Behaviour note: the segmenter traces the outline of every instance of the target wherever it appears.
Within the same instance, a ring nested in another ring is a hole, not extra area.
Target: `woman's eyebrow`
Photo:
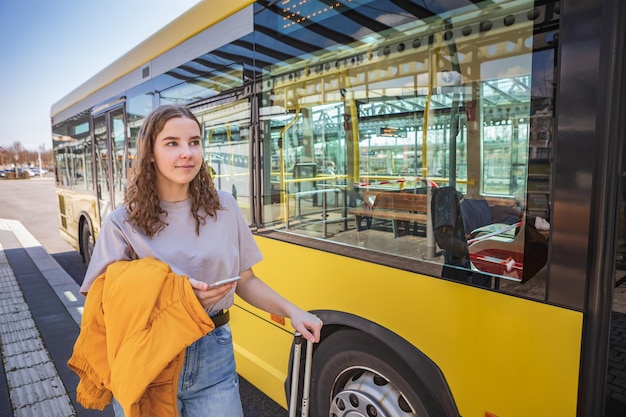
[[[178,140],[176,141],[185,140],[179,136],[171,135],[169,136],[167,136],[160,139],[161,141],[170,140]],[[190,136],[188,140],[201,140],[202,138],[202,136],[200,135]]]
[[[167,140],[180,140],[180,137],[176,136],[170,136],[172,135],[164,137],[160,140],[164,141]]]

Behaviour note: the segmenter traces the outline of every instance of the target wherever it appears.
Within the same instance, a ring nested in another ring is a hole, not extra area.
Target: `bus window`
[[[122,204],[124,200],[124,195],[126,184],[127,172],[126,174],[124,162],[127,153],[125,121],[124,116],[124,110],[121,108],[111,112],[109,119],[109,129],[111,137],[110,142],[112,147],[111,154],[115,156],[111,159],[112,165],[112,172],[114,176],[114,187],[115,205],[118,206]]]
[[[301,55],[265,69],[261,118],[266,150],[272,157],[272,173],[266,177],[265,223],[279,230],[421,262],[423,271],[445,270],[447,249],[438,245],[430,221],[433,217],[430,201],[433,188],[450,188],[460,195],[459,208],[463,221],[464,275],[486,274],[489,287],[513,292],[534,276],[540,288],[534,295],[543,298],[545,285],[544,271],[550,215],[549,204],[553,106],[551,80],[555,64],[552,49],[534,51],[533,21],[526,18],[525,2],[514,2],[505,7],[487,5],[481,10],[494,21],[508,21],[496,30],[454,32],[454,28],[467,28],[476,23],[476,14],[460,12],[443,25],[439,20],[417,20],[394,26],[392,31],[367,34],[368,43],[358,39],[342,48],[332,44],[319,47],[313,59]],[[524,272],[525,249],[540,252],[540,262]],[[293,169],[304,164],[316,165],[316,175],[296,178]],[[307,37],[308,29],[290,27],[282,35],[285,39]],[[329,176],[323,172],[329,160],[337,169]],[[530,234],[540,239],[531,242]],[[538,234],[535,224],[542,224]]]
[[[88,115],[83,117],[55,126],[53,130],[53,148],[58,159],[55,162],[56,180],[59,186],[71,188],[83,191],[94,191],[92,172],[92,155],[91,138]]]
[[[130,135],[128,143],[128,149],[126,163],[126,178],[132,177],[134,160],[136,153],[136,148],[137,136],[144,119],[153,108],[154,94],[150,89],[152,85],[150,82],[148,86],[141,86],[135,89],[135,94],[131,95],[127,100],[127,116]]]
[[[238,205],[250,223],[251,222],[250,203],[251,194],[250,189],[250,108],[248,98],[238,99],[232,97],[218,99],[212,104],[206,104],[194,111],[203,128],[204,155],[217,189],[229,192],[238,200]]]

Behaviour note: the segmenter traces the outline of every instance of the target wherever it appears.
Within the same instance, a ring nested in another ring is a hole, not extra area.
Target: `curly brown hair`
[[[153,150],[156,137],[163,129],[167,121],[175,117],[187,118],[196,122],[201,130],[201,125],[193,113],[187,107],[176,105],[162,105],[150,113],[144,121],[139,131],[137,141],[137,150],[133,168],[133,172],[129,179],[129,184],[125,192],[125,203],[130,223],[152,237],[169,225],[163,219],[168,213],[160,207],[156,184],[157,175],[155,165],[152,161]],[[205,224],[207,216],[217,216],[217,210],[224,209],[220,204],[217,192],[209,172],[209,167],[203,158],[200,171],[189,184],[189,192],[192,202],[192,214],[196,222],[196,233],[199,234],[200,225]]]

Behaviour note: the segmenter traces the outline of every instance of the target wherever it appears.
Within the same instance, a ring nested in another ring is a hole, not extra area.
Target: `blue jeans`
[[[227,324],[216,329],[187,348],[184,365],[180,376],[178,390],[178,405],[180,417],[244,417],[239,392],[239,381],[236,371],[230,326]],[[123,411],[119,403],[113,398],[113,407],[116,417],[124,417]]]

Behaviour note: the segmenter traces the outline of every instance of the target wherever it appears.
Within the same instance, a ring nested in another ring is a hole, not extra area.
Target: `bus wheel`
[[[92,230],[89,221],[83,221],[81,228],[81,242],[80,240],[81,248],[81,253],[84,261],[87,266],[90,261],[92,253],[94,248],[95,242]]]
[[[438,411],[430,412],[428,408],[433,408],[434,401],[419,379],[407,370],[407,365],[386,346],[377,340],[361,332],[352,329],[335,333],[326,338],[315,352],[311,388],[311,414],[316,417],[347,417],[351,416],[378,417],[439,416]]]

